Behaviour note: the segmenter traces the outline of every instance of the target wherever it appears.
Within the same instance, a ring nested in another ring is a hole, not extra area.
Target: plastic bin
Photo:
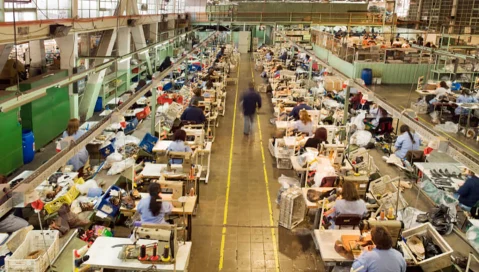
[[[63,195],[58,197],[52,201],[45,204],[44,209],[48,212],[46,213],[51,214],[57,212],[63,204],[70,204],[77,198],[80,193],[76,187],[77,186],[72,186],[68,191],[67,193]]]
[[[95,209],[102,212],[106,214],[110,217],[114,217],[119,211],[120,206],[113,205],[109,200],[111,191],[113,190],[118,191],[118,194],[121,195],[121,190],[118,186],[112,185],[105,193],[97,203],[95,207]],[[121,199],[120,202],[121,204]]]
[[[157,142],[158,140],[158,138],[153,136],[149,133],[146,133],[141,142],[140,143],[140,147],[144,150],[149,153],[151,153],[153,148]]]
[[[35,144],[34,135],[32,131],[30,130],[23,130],[22,133],[23,156],[23,163],[26,164],[30,163],[34,159],[35,153]]]
[[[423,271],[438,271],[444,268],[451,266],[451,255],[453,250],[447,242],[443,238],[435,229],[430,223],[426,223],[413,228],[403,231],[403,238],[407,241],[411,236],[418,235],[426,235],[431,238],[433,243],[440,247],[442,254],[437,255],[433,257],[420,261],[417,260],[407,245],[404,248],[413,259],[415,263],[421,267]]]
[[[101,112],[103,108],[103,99],[102,97],[98,97],[94,108],[94,112]]]
[[[39,230],[30,230],[27,234],[23,242],[15,251],[12,255],[6,259],[6,271],[13,272],[22,272],[26,271],[35,272],[41,272],[46,271],[50,264],[48,260],[54,260],[60,250],[59,237],[59,232],[56,230],[47,230],[43,231]],[[29,254],[38,250],[44,251],[35,259],[25,259]]]
[[[361,78],[365,83],[365,85],[371,85],[372,83],[373,78],[373,74],[372,69],[368,68],[364,68],[361,73]]]

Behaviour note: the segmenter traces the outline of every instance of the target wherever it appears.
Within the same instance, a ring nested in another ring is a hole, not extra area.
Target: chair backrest
[[[334,187],[336,186],[337,176],[328,176],[323,178],[320,184],[320,187]]]
[[[378,124],[376,133],[379,134],[384,134],[388,133],[388,134],[393,132],[393,127],[392,122],[393,124],[393,118],[391,117],[383,117],[379,119],[379,123]]]
[[[335,225],[340,227],[341,229],[341,226],[352,226],[354,230],[354,228],[359,225],[360,222],[362,217],[360,215],[352,214],[341,214],[337,216],[335,220]]]

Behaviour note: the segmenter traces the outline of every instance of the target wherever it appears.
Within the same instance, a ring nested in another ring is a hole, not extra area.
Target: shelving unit
[[[446,76],[448,80],[453,80],[459,83],[464,84],[473,84],[475,77],[479,77],[479,71],[474,71],[473,68],[474,66],[466,61],[461,59],[456,59],[460,62],[458,63],[455,73],[453,69],[454,65],[453,60],[455,59],[445,56],[437,56],[434,65],[431,70],[430,75],[431,79],[436,80],[440,80]]]
[[[128,90],[127,77],[127,71],[119,71],[118,73],[114,72],[106,76],[103,81],[101,90],[100,95],[103,99],[103,107],[108,104],[109,101],[114,98],[119,96]]]
[[[138,60],[138,64],[136,65],[131,65],[130,68],[130,84],[138,83],[139,81],[140,80],[146,78],[146,74],[141,75],[147,70],[146,64],[147,65],[146,61],[144,61]]]

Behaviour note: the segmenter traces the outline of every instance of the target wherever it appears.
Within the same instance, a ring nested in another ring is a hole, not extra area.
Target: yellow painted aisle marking
[[[262,136],[260,121],[259,115],[257,114],[258,131],[260,140],[260,145],[262,158],[264,178],[266,189],[267,198],[268,206],[269,217],[271,229],[271,233],[273,245],[273,248],[275,260],[275,268],[276,272],[279,272],[279,259],[278,255],[276,233],[275,233],[273,213],[272,209],[272,205],[269,190],[269,185],[267,172],[266,167],[265,155],[264,150]],[[254,69],[252,67],[251,71],[252,75],[252,81],[254,84],[254,72],[253,74]]]
[[[230,154],[229,158],[228,171],[227,183],[224,210],[224,215],[222,231],[222,235],[220,251],[219,270],[222,270],[223,266],[224,258],[225,240],[226,234],[226,228],[228,212],[228,206],[230,190],[231,178],[232,165],[233,157],[234,135],[235,127],[237,104],[239,88],[239,82],[237,84],[234,107],[233,119],[231,135]],[[237,77],[239,80],[240,63],[238,65]]]

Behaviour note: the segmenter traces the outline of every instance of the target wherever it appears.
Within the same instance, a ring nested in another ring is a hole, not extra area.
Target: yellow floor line
[[[478,152],[455,138],[451,135],[445,132],[437,130],[439,132],[445,136],[447,136],[447,138],[452,140],[454,141],[463,147],[472,152],[476,155],[479,155],[479,152]],[[417,116],[419,120],[423,121],[424,122],[433,126],[436,126],[433,123],[421,117]],[[402,106],[399,106],[403,109],[406,109]]]
[[[237,106],[238,97],[239,89],[239,83],[237,83],[235,99],[234,108],[232,128],[231,135],[230,152],[228,168],[228,172],[226,192],[224,210],[224,217],[223,222],[222,235],[220,251],[220,257],[218,269],[222,271],[224,259],[225,240],[226,236],[226,228],[228,213],[228,206],[230,190],[233,155],[234,137]],[[240,64],[238,64],[237,71],[237,78],[239,79]]]
[[[271,229],[271,234],[272,238],[274,255],[275,259],[275,268],[276,272],[280,272],[279,265],[279,260],[277,246],[277,240],[274,226],[274,220],[271,200],[269,190],[269,185],[267,172],[266,167],[265,155],[264,150],[262,136],[260,121],[259,115],[257,114],[258,131],[260,140],[260,145],[262,158],[264,178],[266,189],[267,199],[268,205],[269,217]],[[254,70],[252,67],[251,71],[252,75],[252,81],[254,84]]]

